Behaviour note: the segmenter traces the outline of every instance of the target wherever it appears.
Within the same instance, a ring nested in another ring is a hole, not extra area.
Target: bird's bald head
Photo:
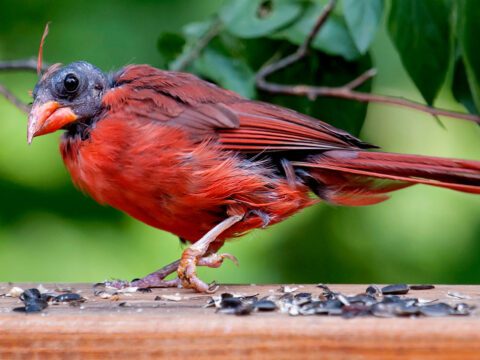
[[[50,67],[35,86],[33,93],[34,102],[29,116],[28,133],[28,139],[30,143],[33,137],[53,132],[57,130],[67,128],[74,123],[84,121],[95,117],[102,110],[102,98],[109,85],[108,77],[98,68],[86,62],[81,61],[62,66],[57,64]]]

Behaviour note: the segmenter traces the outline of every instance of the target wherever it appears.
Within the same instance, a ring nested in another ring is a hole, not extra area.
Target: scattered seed
[[[370,310],[373,315],[377,317],[394,317],[395,315],[395,307],[398,305],[394,304],[390,303],[391,304],[381,302],[373,305]]]
[[[182,299],[182,297],[180,295],[176,294],[174,295],[164,295],[156,296],[154,300],[157,301],[175,301],[175,302],[183,300]]]
[[[18,307],[13,309],[13,311],[30,313],[39,312],[48,307],[48,303],[45,297],[41,294],[39,290],[35,288],[31,288],[24,291],[20,296],[20,300],[24,303],[24,307]]]
[[[426,304],[432,303],[438,301],[438,299],[428,299],[418,298],[417,300],[419,304],[423,305]]]
[[[221,308],[236,308],[241,306],[242,304],[243,306],[242,298],[232,297],[228,297],[221,300]]]
[[[20,297],[24,291],[22,288],[18,287],[12,287],[6,295],[7,297],[11,297],[16,298]]]
[[[345,318],[351,318],[359,316],[366,316],[370,314],[370,307],[367,305],[360,303],[356,303],[347,306],[343,306],[341,315]]]
[[[351,304],[359,303],[367,305],[371,305],[377,302],[377,300],[374,296],[367,294],[358,294],[358,295],[347,297],[348,302]]]
[[[292,306],[288,308],[288,314],[291,316],[296,316],[300,315],[300,312],[299,307]]]
[[[61,294],[52,298],[52,301],[55,302],[59,303],[64,302],[84,302],[85,300],[83,297],[76,293],[64,293],[66,294]]]
[[[423,315],[432,317],[445,316],[451,315],[455,313],[455,309],[453,308],[449,305],[445,303],[437,303],[435,304],[430,304],[420,307],[420,311]]]
[[[379,288],[375,285],[369,285],[365,291],[366,294],[369,295],[373,296],[377,296],[381,295],[381,292]]]
[[[264,299],[254,302],[253,305],[253,307],[259,311],[273,311],[277,309],[277,307],[275,303],[273,301],[269,300],[262,300]]]
[[[453,298],[462,300],[471,299],[471,297],[465,294],[463,294],[459,292],[455,292],[449,291],[447,294],[447,296]]]
[[[299,306],[309,303],[312,299],[312,294],[303,292],[295,295],[294,294],[293,301],[294,303]]]
[[[405,284],[393,284],[395,285],[390,285],[386,286],[381,289],[382,294],[387,295],[400,295],[407,294],[409,290],[409,286]]]
[[[470,315],[473,308],[467,304],[463,303],[459,303],[454,307],[454,311],[453,315],[464,315],[462,316]]]
[[[291,293],[295,292],[298,288],[299,287],[292,287],[285,285],[283,286],[279,289],[280,292],[287,293]]]
[[[352,296],[332,291],[328,286],[321,284],[317,286],[322,289],[322,293],[318,296],[305,292],[295,294],[291,291],[282,291],[281,295],[270,295],[259,300],[256,295],[247,296],[224,293],[209,300],[206,307],[216,306],[219,312],[226,314],[247,315],[257,311],[273,311],[277,310],[291,316],[310,316],[314,315],[333,316],[341,316],[346,319],[362,316],[389,317],[447,316],[452,315],[470,315],[473,307],[467,304],[458,304],[454,307],[444,303],[432,303],[438,300],[429,300],[400,296],[408,293],[410,287],[404,284],[389,285],[380,290],[375,286],[370,286],[362,293]]]
[[[414,284],[416,285],[411,285],[409,286],[410,290],[427,290],[434,289],[435,287],[434,285],[426,284]]]
[[[323,297],[326,299],[332,299],[336,296],[334,292],[330,290],[330,288],[326,285],[322,284],[318,284],[317,287],[321,288],[323,291],[321,295]]]
[[[345,306],[350,306],[350,302],[348,301],[347,297],[346,297],[342,294],[336,294],[337,299]]]

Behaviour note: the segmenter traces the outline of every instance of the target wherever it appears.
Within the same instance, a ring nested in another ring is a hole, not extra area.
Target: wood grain
[[[466,317],[422,318],[381,318],[365,317],[352,319],[318,316],[290,316],[278,313],[257,313],[244,317],[215,313],[215,309],[203,307],[209,298],[209,295],[199,295],[183,289],[156,289],[150,293],[122,294],[119,300],[101,299],[93,295],[91,284],[60,284],[78,289],[88,299],[81,308],[64,305],[52,305],[40,314],[25,314],[13,312],[13,308],[22,304],[18,299],[0,297],[0,359],[27,359],[48,358],[93,359],[124,358],[146,359],[150,358],[183,359],[394,359],[480,359],[480,318],[478,314]],[[480,299],[480,286],[438,286],[434,290],[412,291],[412,296],[428,299],[438,299],[451,303],[459,302],[478,303]],[[277,290],[280,285],[245,286],[233,285],[220,287],[219,292],[268,295]],[[365,285],[331,285],[333,290],[349,294],[363,292]],[[183,298],[179,301],[154,301],[157,295],[172,295],[177,293]],[[455,300],[446,296],[449,291],[459,292],[472,298],[467,300]],[[298,290],[319,293],[320,289],[312,285],[305,285]],[[0,284],[0,293],[6,293],[13,284]],[[39,284],[14,284],[25,289]],[[53,289],[55,284],[43,284],[46,288]],[[122,302],[127,302],[127,307],[118,306]]]

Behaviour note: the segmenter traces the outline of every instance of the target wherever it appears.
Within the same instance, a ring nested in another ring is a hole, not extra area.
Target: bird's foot
[[[213,293],[218,289],[217,283],[207,284],[200,279],[199,279],[196,273],[196,266],[205,266],[213,268],[217,268],[220,267],[225,259],[229,259],[238,266],[238,261],[236,257],[230,254],[226,253],[219,254],[213,253],[203,257],[196,249],[188,248],[183,253],[177,271],[178,279],[180,279],[181,283],[184,288],[190,288],[198,292]]]
[[[200,239],[188,248],[184,250],[177,271],[177,276],[181,281],[183,287],[193,289],[199,292],[211,293],[216,291],[218,287],[215,285],[208,285],[197,277],[196,272],[197,265],[200,265],[212,267],[219,267],[225,258],[231,259],[238,264],[236,258],[229,254],[207,254],[210,244],[214,242],[221,233],[243,219],[243,215],[233,215],[215,226]]]
[[[238,260],[234,255],[227,253],[217,254],[219,253],[213,253],[206,256],[199,258],[197,262],[197,266],[204,266],[212,268],[217,268],[221,266],[224,260],[224,259],[228,259],[232,261],[234,264],[238,266],[239,264]]]
[[[224,259],[228,258],[238,265],[238,261],[233,255],[227,254],[207,254],[210,244],[214,242],[221,233],[243,219],[243,215],[233,215],[219,223],[209,231],[200,239],[184,251],[180,260],[174,262],[153,273],[152,273],[141,279],[130,282],[117,282],[116,285],[124,287],[132,286],[141,288],[162,287],[179,287],[190,288],[200,292],[204,292],[211,293],[216,291],[218,287],[215,285],[208,285],[196,276],[196,266],[206,266],[216,268],[222,265]],[[164,280],[168,276],[176,271],[178,278],[171,280]]]
[[[150,274],[140,279],[134,280],[130,283],[132,287],[145,288],[154,288],[181,287],[181,281],[177,278],[170,280],[164,280],[167,276],[177,271],[180,262],[181,261],[177,260]]]
[[[180,287],[185,283],[179,277],[169,280],[164,280],[167,276],[177,271],[181,265],[181,260],[177,260],[150,274],[140,279],[129,281],[116,280],[106,282],[105,285],[119,289],[124,289],[129,287],[148,288],[157,288]],[[196,273],[196,266],[205,266],[213,268],[217,268],[220,267],[224,259],[230,259],[238,266],[238,261],[235,256],[227,253],[221,254],[213,253],[203,257],[194,257],[194,260],[186,263],[185,268],[189,267],[188,273]],[[208,285],[206,284],[195,276],[195,279],[191,279],[191,282],[199,286],[188,286],[188,288],[192,288],[198,291],[206,292],[210,291],[211,292],[215,291],[214,285]],[[206,290],[199,290],[201,289],[208,289]]]
[[[165,280],[166,277],[171,274],[176,272],[180,262],[181,261],[177,260],[150,274],[146,276],[141,279],[137,279],[132,281],[128,281],[118,280],[108,281],[104,283],[106,286],[113,287],[120,290],[130,287],[147,288],[158,288],[177,287],[181,287],[181,281],[177,278],[170,280]]]

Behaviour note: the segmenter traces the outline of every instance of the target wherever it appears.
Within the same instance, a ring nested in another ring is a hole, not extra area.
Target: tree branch
[[[189,51],[181,56],[176,60],[170,70],[177,71],[182,71],[186,69],[188,65],[196,59],[200,54],[205,47],[219,34],[223,27],[221,22],[218,18],[213,21],[210,27],[205,33],[204,35],[200,37],[196,43],[191,47]]]
[[[32,58],[32,59],[17,60],[3,61],[0,62],[0,71],[37,71],[37,60]],[[0,93],[4,98],[10,102],[20,110],[28,114],[30,111],[30,106],[26,104],[17,97],[4,86],[0,83]],[[48,68],[48,64],[43,64],[42,69],[44,71]]]
[[[0,61],[0,71],[36,71],[37,64],[37,60],[32,58],[32,59],[15,60],[5,61]],[[47,70],[49,65],[48,64],[44,64],[43,63],[42,68],[43,71]]]
[[[24,103],[12,93],[2,85],[0,83],[0,94],[4,97],[10,102],[14,105],[20,110],[26,113],[30,113],[30,106]]]
[[[332,87],[301,85],[287,85],[270,82],[266,80],[268,76],[304,58],[307,54],[312,42],[328,18],[336,4],[336,0],[330,0],[323,10],[303,44],[293,53],[273,63],[265,65],[257,74],[256,79],[257,88],[276,94],[283,94],[301,96],[306,96],[313,101],[319,96],[340,98],[365,102],[372,102],[395,105],[420,111],[436,116],[443,116],[472,121],[480,124],[480,116],[436,108],[420,103],[403,98],[355,91],[355,89],[376,75],[376,69],[371,69],[350,82],[340,87]]]

